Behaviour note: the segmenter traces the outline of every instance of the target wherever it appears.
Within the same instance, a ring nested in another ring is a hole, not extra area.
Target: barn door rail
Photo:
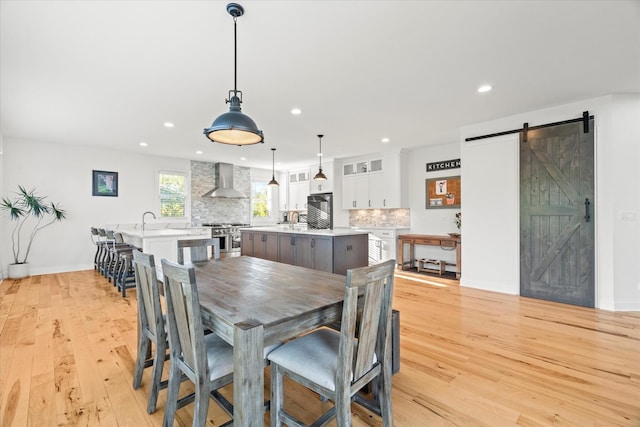
[[[582,117],[556,122],[534,126],[529,126],[529,123],[524,123],[522,128],[478,136],[465,138],[466,143],[467,142],[490,138],[500,136],[523,132],[523,142],[527,142],[528,131],[538,129],[562,125],[571,123],[582,122],[583,124],[583,133],[589,133],[590,131],[589,119],[594,119],[594,115],[589,115],[589,111],[583,111]]]

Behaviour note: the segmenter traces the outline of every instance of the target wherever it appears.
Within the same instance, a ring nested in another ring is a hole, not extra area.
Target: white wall
[[[437,235],[445,235],[450,232],[459,232],[455,223],[455,215],[461,209],[426,209],[426,179],[441,177],[461,175],[461,171],[466,167],[463,162],[461,168],[432,172],[426,172],[426,163],[460,158],[460,147],[457,141],[451,141],[447,144],[423,147],[409,151],[407,156],[409,169],[408,174],[408,189],[409,205],[411,217],[410,228],[411,233]],[[448,252],[436,247],[417,245],[415,249],[415,258],[432,258],[455,262],[455,251]],[[462,207],[465,204],[463,192],[462,198]],[[464,191],[465,184],[462,180],[462,187]]]
[[[512,237],[519,235],[518,209],[519,203],[518,134],[477,141],[464,145],[462,149],[462,186],[463,216],[462,273],[461,284],[465,286],[519,295],[519,240]]]
[[[95,250],[90,238],[90,227],[116,223],[140,223],[143,211],[152,210],[157,214],[158,205],[156,175],[159,170],[170,170],[190,174],[190,162],[186,160],[167,158],[86,147],[18,140],[5,137],[3,151],[3,184],[2,191],[6,197],[11,197],[20,184],[28,189],[35,188],[37,193],[47,197],[47,201],[58,203],[67,211],[67,219],[46,228],[37,236],[29,258],[31,274],[41,274],[88,269],[92,269]],[[92,173],[93,169],[119,172],[119,197],[92,197]],[[3,214],[3,228],[0,236],[2,267],[5,277],[8,263],[12,262],[10,236],[13,224]]]
[[[636,96],[617,96],[613,98],[611,124],[613,142],[609,162],[601,167],[611,172],[611,177],[599,188],[603,192],[609,193],[610,184],[616,191],[605,202],[612,201],[613,233],[611,245],[613,249],[613,303],[616,310],[640,310],[640,116],[640,95]],[[602,280],[609,280],[606,276]]]
[[[479,189],[494,184],[493,180],[499,176],[503,182],[518,183],[517,157],[509,146],[508,140],[496,140],[484,145],[473,142],[465,143],[464,138],[520,128],[525,121],[531,126],[579,117],[585,109],[595,116],[596,130],[596,193],[594,218],[596,225],[596,307],[612,310],[640,310],[640,226],[640,179],[638,170],[640,163],[639,149],[640,139],[640,94],[607,96],[540,110],[465,127],[461,131],[461,145],[463,202],[463,248],[462,285],[503,292],[516,293],[518,288],[510,283],[513,277],[519,283],[518,261],[506,264],[508,271],[495,271],[505,266],[496,264],[496,251],[518,250],[519,234],[518,214],[512,205],[506,212],[501,205],[481,203],[468,193],[475,188]],[[490,224],[495,230],[488,229],[486,222],[468,219],[484,217],[500,218],[499,224]],[[491,230],[498,240],[480,241],[490,234]],[[492,168],[483,169],[480,165],[490,160]],[[467,170],[464,165],[478,166]],[[496,149],[506,145],[507,150]]]

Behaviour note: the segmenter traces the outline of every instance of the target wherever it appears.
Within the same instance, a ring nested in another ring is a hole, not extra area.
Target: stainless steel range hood
[[[248,197],[233,188],[233,170],[234,168],[232,164],[224,163],[216,163],[214,166],[214,175],[216,187],[203,195],[202,197],[225,198],[245,198]]]

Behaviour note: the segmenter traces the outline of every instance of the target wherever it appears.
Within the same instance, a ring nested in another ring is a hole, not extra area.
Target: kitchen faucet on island
[[[142,218],[142,231],[144,234],[145,224],[145,218],[146,214],[151,214],[153,217],[153,219],[156,219],[156,215],[152,212],[151,211],[147,211],[143,213]]]

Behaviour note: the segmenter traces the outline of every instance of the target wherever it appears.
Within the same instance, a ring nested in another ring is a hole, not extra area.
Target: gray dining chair
[[[271,426],[281,426],[282,422],[290,426],[305,426],[302,422],[284,410],[283,375],[288,377],[334,402],[334,406],[314,422],[314,426],[324,425],[335,417],[338,426],[351,426],[351,401],[355,400],[382,416],[383,426],[392,426],[391,394],[391,326],[393,283],[395,259],[371,266],[347,270],[345,296],[340,331],[324,327],[290,341],[271,352],[268,356],[271,366]],[[367,400],[356,394],[371,382],[374,398]],[[360,317],[358,304],[359,294],[364,299]]]
[[[141,385],[144,368],[152,367],[151,381],[147,409],[148,414],[155,412],[160,388],[167,388],[167,381],[161,381],[164,363],[168,358],[167,348],[168,347],[164,316],[162,310],[160,295],[155,264],[153,255],[134,250],[133,255],[138,312],[138,332],[137,355],[134,374],[133,388],[138,389]],[[151,346],[152,342],[155,349],[153,356],[151,356]]]
[[[162,259],[170,349],[170,368],[168,390],[163,425],[172,427],[176,410],[179,406],[178,395],[182,374],[195,384],[195,406],[192,426],[205,426],[208,408],[209,398],[214,399],[228,415],[233,416],[233,406],[216,390],[233,382],[233,347],[225,342],[215,333],[205,335],[202,321],[194,269]]]
[[[209,260],[207,248],[212,247],[212,259],[220,259],[220,245],[219,238],[207,238],[205,239],[191,239],[179,240],[177,241],[178,249],[177,260],[179,264],[184,264],[184,253],[188,248],[190,251],[190,258],[192,262],[205,261]]]

